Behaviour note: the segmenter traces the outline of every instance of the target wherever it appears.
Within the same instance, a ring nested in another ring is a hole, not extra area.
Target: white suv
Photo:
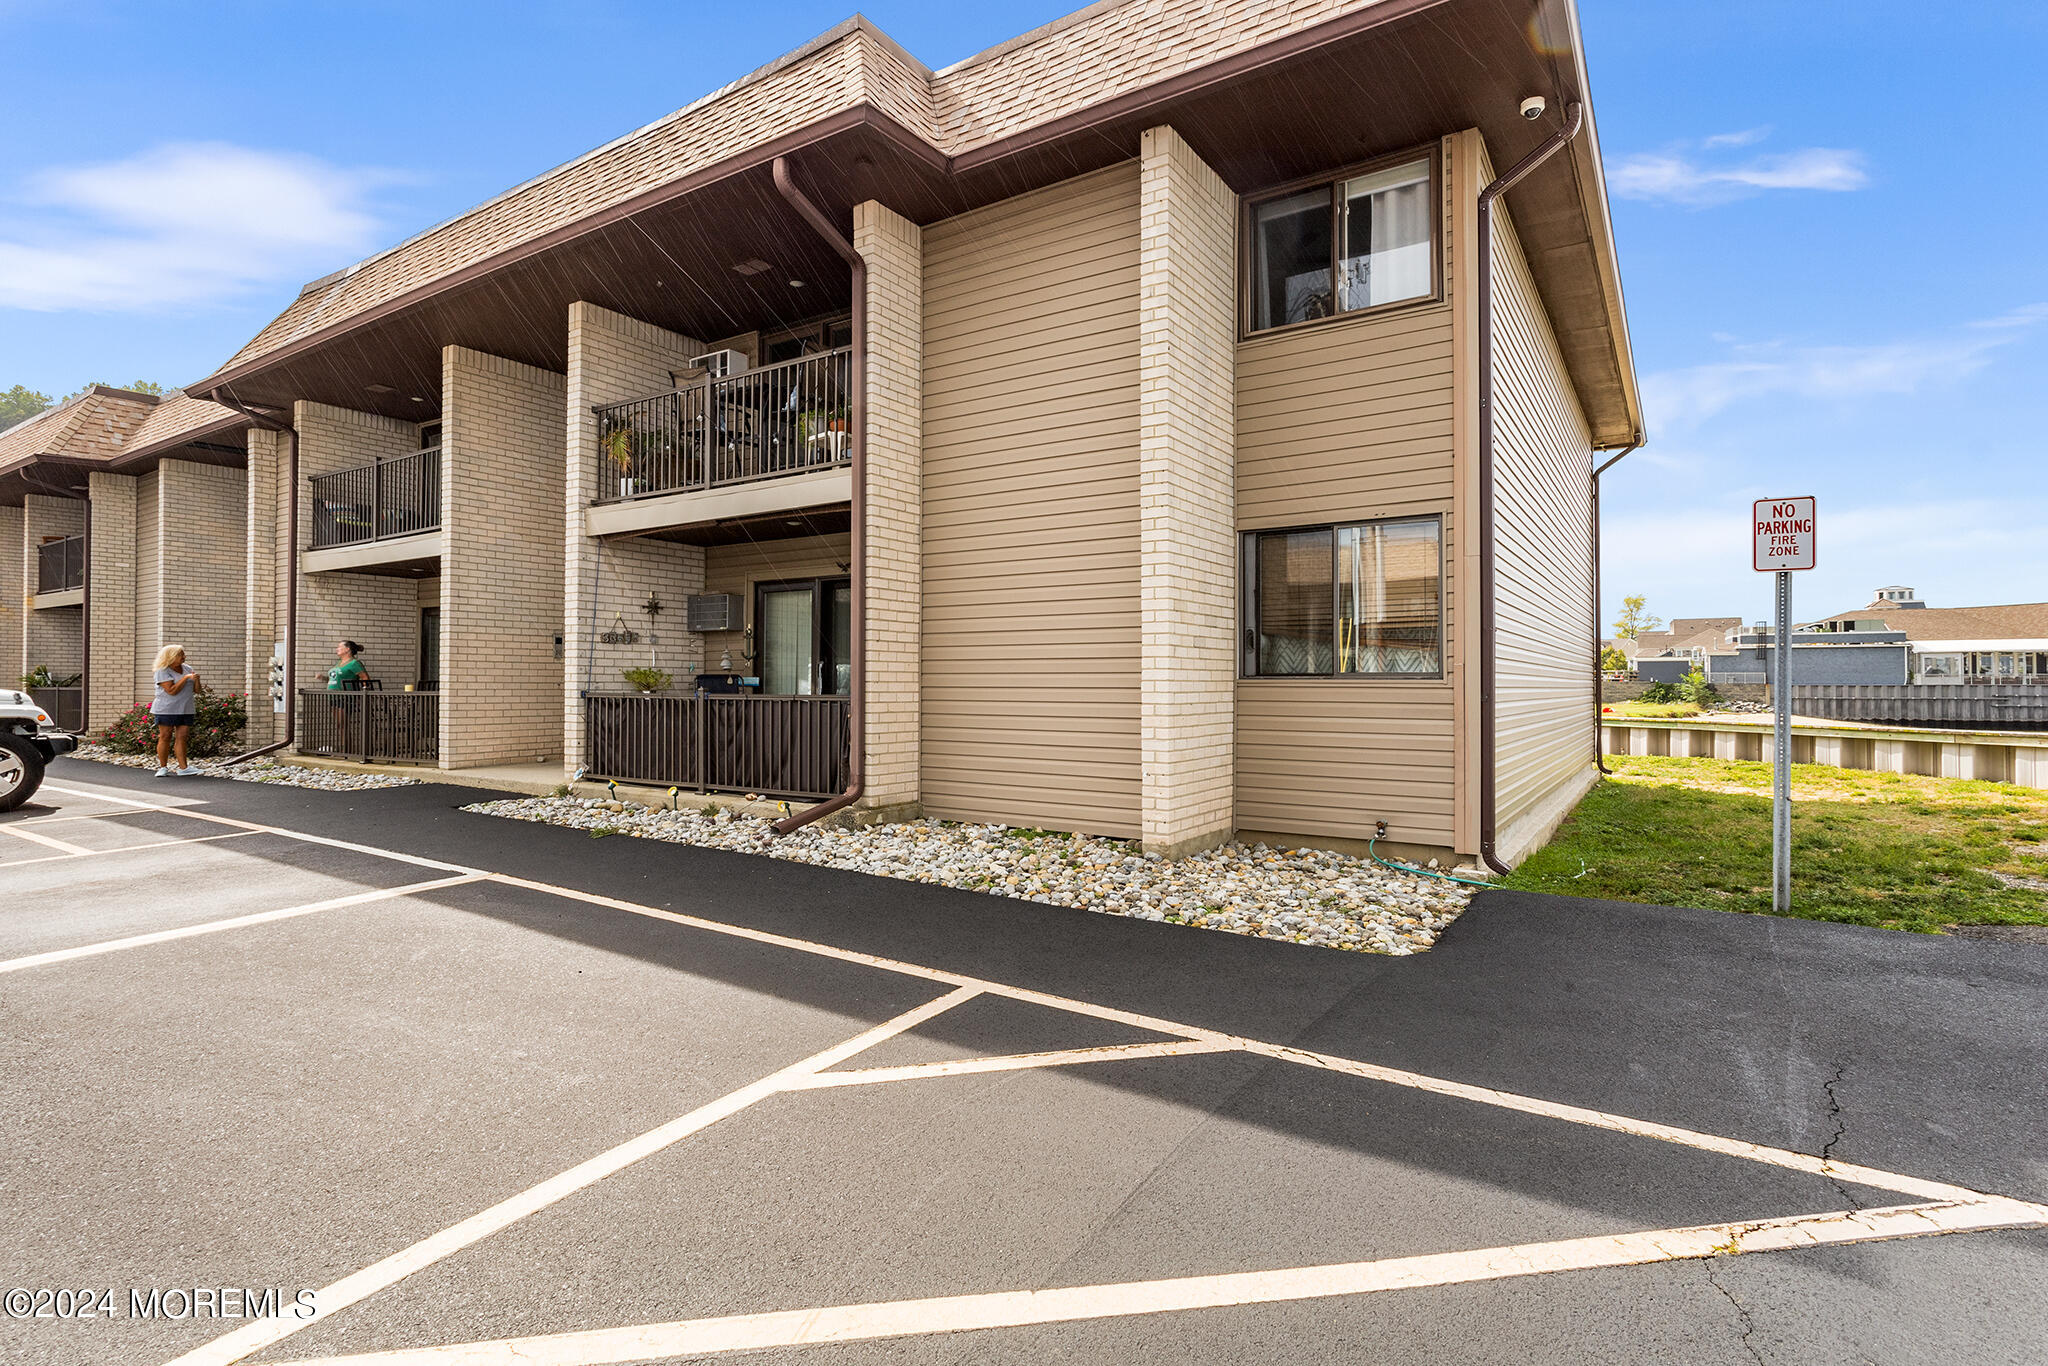
[[[28,800],[40,786],[47,764],[57,755],[74,751],[78,743],[77,737],[55,728],[46,712],[26,693],[0,688],[0,812],[10,811]]]

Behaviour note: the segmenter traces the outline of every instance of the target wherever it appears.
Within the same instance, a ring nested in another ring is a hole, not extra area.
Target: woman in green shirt
[[[335,646],[336,665],[327,674],[327,689],[330,693],[359,692],[368,678],[367,670],[359,658],[362,648],[357,642],[344,639]],[[340,753],[347,750],[346,730],[351,707],[337,700],[331,709],[334,726],[333,752]]]

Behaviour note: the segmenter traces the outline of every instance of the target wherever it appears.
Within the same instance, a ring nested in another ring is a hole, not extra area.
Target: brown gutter
[[[848,786],[839,794],[776,822],[770,827],[779,837],[857,802],[865,791],[865,775],[866,495],[865,487],[866,435],[865,377],[867,357],[866,262],[851,240],[793,182],[786,159],[778,155],[771,168],[776,188],[809,225],[848,262],[851,272],[852,318],[851,322],[850,395],[850,648],[852,659],[849,692],[849,747]]]
[[[1601,719],[1603,714],[1601,695],[1604,678],[1602,638],[1600,525],[1600,475],[1643,444],[1639,441],[1625,446],[1613,457],[1593,469],[1590,481],[1591,566],[1593,682],[1593,748],[1597,770],[1604,775],[1611,773],[1603,759]]]
[[[231,408],[257,427],[285,434],[288,443],[285,476],[288,482],[286,530],[286,602],[282,680],[285,722],[282,740],[237,755],[223,761],[228,767],[288,748],[295,740],[296,703],[293,689],[297,623],[297,527],[299,516],[299,435],[294,425],[256,413],[231,397],[223,397],[218,387],[207,394],[209,400]]]
[[[1492,323],[1492,206],[1495,200],[1575,138],[1583,123],[1583,105],[1573,100],[1560,129],[1489,184],[1478,195],[1475,251],[1477,288],[1478,412],[1481,701],[1480,716],[1480,855],[1487,866],[1503,876],[1511,871],[1495,853],[1497,782],[1497,661],[1494,527],[1495,517]]]

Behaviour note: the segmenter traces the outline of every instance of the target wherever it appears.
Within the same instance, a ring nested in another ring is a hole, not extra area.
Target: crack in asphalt
[[[1861,1203],[1845,1183],[1835,1176],[1833,1166],[1835,1149],[1844,1139],[1846,1132],[1846,1119],[1837,1089],[1845,1077],[1847,1063],[1836,1062],[1833,1076],[1823,1083],[1823,1091],[1826,1099],[1827,1117],[1833,1124],[1833,1132],[1823,1144],[1820,1153],[1825,1171],[1845,1201],[1853,1208],[1862,1208]]]
[[[1720,1281],[1716,1269],[1717,1257],[1706,1257],[1702,1262],[1707,1278],[1712,1286],[1724,1297],[1737,1313],[1741,1326],[1739,1341],[1758,1366],[1767,1366],[1764,1356],[1750,1340],[1755,1328],[1754,1321],[1750,1312],[1734,1294]]]

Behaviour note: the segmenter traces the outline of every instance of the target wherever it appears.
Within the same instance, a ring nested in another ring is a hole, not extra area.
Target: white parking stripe
[[[1053,1068],[1112,1061],[1181,1056],[1230,1050],[1230,1044],[1205,1040],[1182,1040],[1167,1042],[1104,1046],[1081,1049],[949,1060],[932,1063],[817,1073],[788,1088],[811,1090],[1008,1071]]]
[[[772,1074],[615,1147],[316,1292],[316,1312],[306,1320],[262,1319],[175,1359],[169,1366],[226,1366],[291,1335],[500,1230],[789,1087],[790,1081],[830,1066],[932,1018],[980,993],[972,988],[959,988]]]
[[[82,849],[74,853],[56,854],[4,862],[0,867],[12,868],[52,861],[69,860],[86,857],[105,856],[198,843],[206,843],[248,837],[261,831],[231,831],[223,834],[96,849]]]
[[[801,1309],[305,1360],[294,1366],[614,1366],[674,1357],[969,1331],[1370,1294],[1582,1270],[2048,1223],[2048,1210],[2010,1200],[1877,1208],[1289,1269]]]
[[[323,911],[428,892],[483,880],[481,874],[471,874],[382,889],[376,889],[299,906],[257,913],[28,956],[0,962],[0,973],[10,972],[265,923],[299,917]]]
[[[0,831],[14,836],[22,840],[58,850],[63,853],[76,854],[94,852],[81,846],[62,841],[24,828],[16,824],[0,825]]]

